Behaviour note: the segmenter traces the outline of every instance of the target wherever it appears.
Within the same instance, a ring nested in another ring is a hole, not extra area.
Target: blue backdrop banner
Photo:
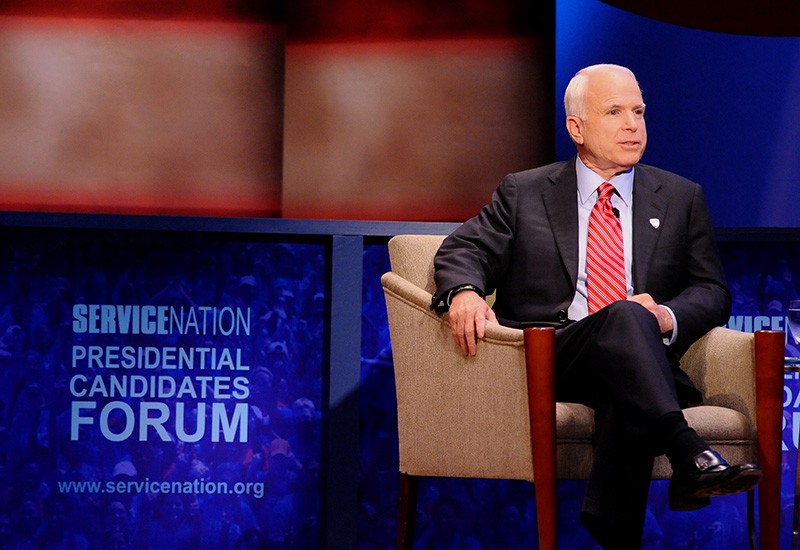
[[[233,548],[248,541],[280,547],[317,546],[320,536],[320,481],[325,282],[325,248],[320,244],[270,242],[260,237],[200,233],[6,229],[0,241],[4,261],[0,266],[0,514],[11,547],[124,548]]]

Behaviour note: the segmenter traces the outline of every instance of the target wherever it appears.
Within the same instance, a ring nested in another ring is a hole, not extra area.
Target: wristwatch
[[[446,302],[446,307],[450,307],[453,296],[462,291],[471,290],[483,297],[483,292],[479,288],[474,285],[470,284],[464,284],[456,287],[450,290],[447,295]]]

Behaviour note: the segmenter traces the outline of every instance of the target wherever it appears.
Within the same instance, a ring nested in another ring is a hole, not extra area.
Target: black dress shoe
[[[731,466],[714,451],[707,450],[694,457],[694,467],[690,467],[687,471],[674,473],[668,489],[670,509],[681,511],[696,510],[709,504],[711,496],[729,495],[747,491],[755,487],[761,479],[762,472],[757,464],[744,464]]]

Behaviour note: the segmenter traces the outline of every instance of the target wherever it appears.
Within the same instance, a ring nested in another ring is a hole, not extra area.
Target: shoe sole
[[[748,491],[754,488],[759,482],[762,476],[762,472],[757,469],[745,469],[725,481],[721,484],[697,491],[691,495],[688,495],[689,498],[699,498],[730,495]]]
[[[762,476],[761,469],[748,466],[737,466],[733,467],[741,469],[722,483],[703,489],[699,489],[693,493],[679,496],[669,493],[669,506],[672,511],[693,511],[704,507],[710,504],[710,497],[732,495],[751,490],[758,484]]]

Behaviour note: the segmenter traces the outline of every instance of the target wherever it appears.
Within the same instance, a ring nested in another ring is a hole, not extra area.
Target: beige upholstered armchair
[[[552,329],[514,329],[490,324],[475,357],[465,358],[453,341],[447,322],[429,309],[433,289],[433,257],[444,237],[427,235],[401,235],[388,243],[392,271],[383,275],[382,282],[386,298],[394,362],[398,409],[401,498],[398,547],[411,547],[413,539],[417,476],[535,480],[540,548],[555,548],[556,478],[585,479],[589,472],[592,454],[593,410],[575,403],[552,403],[552,386],[547,377],[552,371]],[[682,366],[706,396],[705,405],[685,410],[689,423],[716,449],[732,463],[758,461],[765,473],[759,488],[761,548],[770,549],[778,546],[784,333],[763,331],[754,335],[717,327],[695,344],[683,358]],[[669,479],[672,471],[663,455],[656,460],[653,479]],[[748,515],[752,546],[754,542],[754,496],[748,493]],[[475,452],[489,447],[492,453]]]

